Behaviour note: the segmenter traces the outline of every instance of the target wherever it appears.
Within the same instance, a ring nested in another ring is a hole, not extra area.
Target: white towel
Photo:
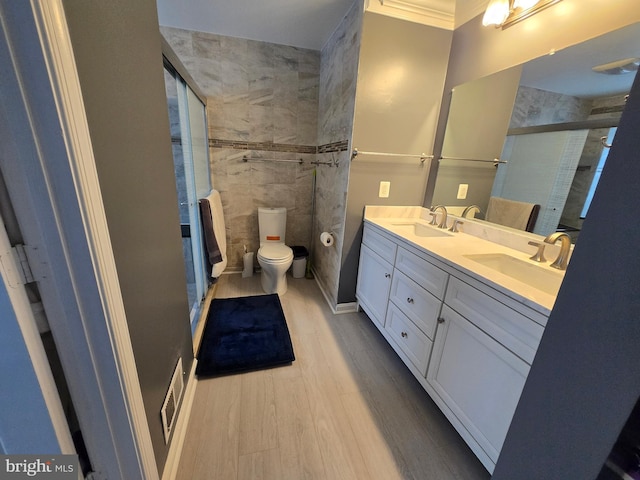
[[[211,275],[212,278],[218,278],[225,269],[227,264],[226,241],[226,232],[221,199],[219,192],[213,188],[210,193],[206,198],[209,202],[211,211],[213,229],[218,246],[222,257],[222,261],[213,265]]]
[[[526,230],[531,214],[535,204],[510,200],[508,199],[492,196],[489,200],[485,220],[494,223],[522,230]]]

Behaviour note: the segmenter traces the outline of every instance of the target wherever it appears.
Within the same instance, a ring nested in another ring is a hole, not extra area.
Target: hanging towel
[[[536,204],[516,201],[498,197],[490,197],[485,218],[486,221],[526,231],[532,231],[534,226],[538,211],[540,206]]]
[[[211,278],[217,279],[225,269],[227,264],[226,247],[226,234],[221,199],[218,191],[212,190],[210,194],[199,201],[201,217],[202,219],[207,261],[211,274]]]

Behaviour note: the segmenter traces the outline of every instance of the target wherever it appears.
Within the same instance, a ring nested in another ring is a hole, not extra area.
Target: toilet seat
[[[291,248],[281,243],[274,243],[272,244],[266,244],[259,248],[258,253],[258,259],[260,259],[267,263],[285,263],[293,259],[293,252]]]

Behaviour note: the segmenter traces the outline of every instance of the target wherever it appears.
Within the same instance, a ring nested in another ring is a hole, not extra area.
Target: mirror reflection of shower
[[[580,214],[580,218],[583,219],[586,217],[603,169],[608,156],[609,150],[613,142],[613,140],[617,131],[617,127],[615,127],[610,129],[608,135],[604,137],[602,143],[603,147],[598,164],[597,164],[591,184],[582,210]]]

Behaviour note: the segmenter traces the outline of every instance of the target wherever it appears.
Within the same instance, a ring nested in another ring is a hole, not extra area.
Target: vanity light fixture
[[[482,22],[484,26],[492,26],[506,28],[531,16],[548,7],[560,2],[562,0],[490,0],[484,15]]]
[[[493,25],[497,27],[503,24],[506,20],[509,14],[510,9],[509,0],[490,0],[482,20],[483,26],[489,26]]]

